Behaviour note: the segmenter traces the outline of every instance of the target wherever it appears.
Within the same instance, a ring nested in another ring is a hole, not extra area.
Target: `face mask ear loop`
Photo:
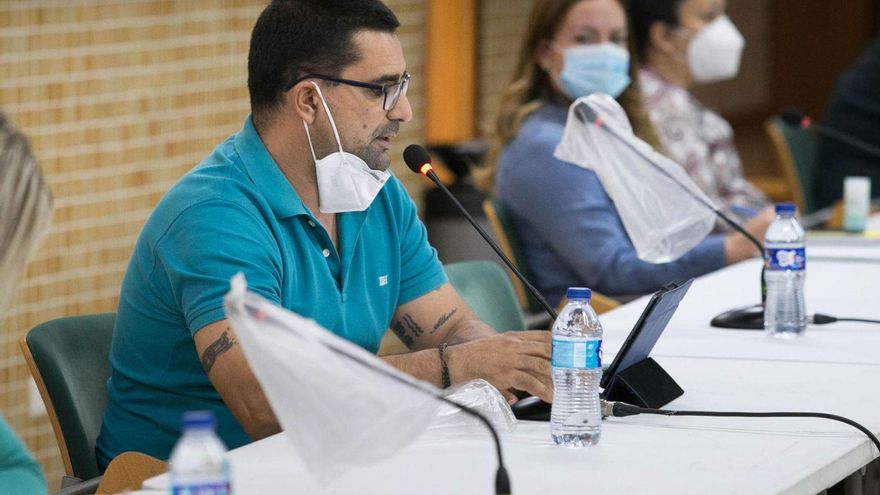
[[[304,128],[307,135],[307,137],[310,148],[311,153],[313,157],[313,161],[317,164],[317,160],[316,156],[311,139],[308,125],[304,120],[303,122]]]
[[[341,142],[337,129],[336,125],[329,108],[325,100],[319,87],[314,81],[310,81],[313,85],[317,91],[321,100],[326,113],[331,124],[332,129],[339,148],[340,153],[343,153]]]

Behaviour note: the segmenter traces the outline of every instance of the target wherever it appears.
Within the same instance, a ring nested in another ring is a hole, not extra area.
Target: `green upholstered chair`
[[[530,281],[535,280],[525,262],[524,256],[511,222],[497,198],[487,198],[483,204],[483,209],[496,236],[499,245],[504,253],[516,266],[519,271]],[[529,294],[522,282],[511,272],[509,272],[510,279],[514,286],[521,308],[528,313],[540,313],[544,311],[539,302]]]
[[[99,471],[94,450],[107,400],[107,381],[110,375],[109,351],[115,318],[115,314],[97,314],[61,318],[43,323],[30,330],[20,341],[22,351],[43,399],[58,442],[67,477],[88,480],[98,477]]]
[[[447,264],[444,268],[451,284],[462,298],[480,319],[498,331],[517,330],[526,330],[524,319],[512,286],[504,271],[496,263],[489,261],[465,261]]]
[[[778,162],[786,179],[790,191],[794,201],[798,206],[802,215],[815,211],[814,190],[814,184],[816,172],[818,148],[818,140],[814,131],[793,126],[786,123],[778,116],[765,121],[765,130],[771,141]]]
[[[533,281],[534,277],[528,267],[516,234],[509,218],[498,200],[494,198],[487,198],[483,204],[483,209],[486,215],[501,248],[504,253],[514,264],[517,268],[529,281]],[[527,291],[526,287],[515,275],[512,271],[508,271],[510,279],[515,289],[521,308],[526,312],[532,314],[544,314],[544,309],[538,301]],[[591,305],[598,314],[603,313],[620,305],[618,301],[593,290]],[[566,302],[564,297],[559,307],[563,308]]]

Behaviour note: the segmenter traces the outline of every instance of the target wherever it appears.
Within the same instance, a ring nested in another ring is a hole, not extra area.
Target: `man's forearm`
[[[381,359],[392,366],[420,380],[426,381],[439,388],[442,388],[441,369],[438,349],[435,348],[404,354],[385,356]]]
[[[497,335],[497,332],[485,323],[477,319],[469,319],[459,323],[447,336],[446,341],[449,345],[454,345],[492,336]]]
[[[410,353],[387,356],[381,358],[387,363],[404,372],[421,380],[426,381],[438,387],[442,387],[441,369],[438,348],[431,348]],[[476,319],[469,319],[458,323],[454,329],[446,336],[445,342],[450,346],[497,335],[493,329],[484,323]],[[468,376],[461,376],[461,372],[452,373],[453,382],[457,383],[469,380]]]

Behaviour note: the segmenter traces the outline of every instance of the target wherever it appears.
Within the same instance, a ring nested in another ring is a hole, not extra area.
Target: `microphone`
[[[713,212],[717,216],[735,230],[743,235],[756,247],[762,258],[766,260],[763,246],[760,241],[756,238],[737,222],[730,218],[712,204],[693,192],[681,183],[658,164],[641,149],[635,146],[615,129],[608,126],[597,112],[586,103],[582,102],[575,108],[575,116],[583,122],[588,122],[610,134],[620,142],[643,158],[658,171],[678,186],[690,197]],[[738,308],[726,312],[712,320],[710,324],[717,327],[741,329],[763,329],[763,304],[766,300],[767,290],[765,276],[766,266],[762,266],[760,284],[761,290],[761,304]]]
[[[476,222],[463,206],[439,179],[433,170],[431,155],[421,146],[414,143],[405,148],[403,155],[404,160],[409,169],[427,177],[437,185],[457,207],[471,224],[512,272],[517,276],[531,294],[540,304],[554,322],[557,318],[557,313],[547,302],[539,292],[516,267],[491,237]]]
[[[503,462],[502,451],[499,437],[497,431],[489,420],[481,413],[476,410],[458,403],[443,396],[425,392],[442,402],[449,404],[460,409],[467,414],[476,418],[489,430],[493,439],[495,445],[498,464],[495,481],[495,491],[496,495],[511,495],[511,486],[508,474]],[[326,346],[331,350],[353,360],[370,369],[391,378],[416,390],[425,391],[425,390],[411,383],[384,369],[374,366],[347,352],[335,347]]]
[[[812,129],[818,133],[836,140],[866,153],[874,157],[880,158],[880,147],[877,146],[832,128],[816,122],[808,116],[804,115],[801,111],[795,108],[785,108],[779,115],[781,119],[788,125],[805,129]]]
[[[510,495],[512,490],[508,474],[503,462],[501,444],[497,431],[489,420],[481,413],[475,409],[458,403],[442,395],[435,394],[430,390],[422,387],[366,360],[359,356],[350,352],[347,348],[331,341],[321,343],[326,349],[354,362],[372,371],[391,379],[408,387],[428,395],[440,401],[460,409],[465,413],[478,419],[490,432],[494,442],[498,464],[495,481],[495,495]],[[264,314],[263,318],[273,318]]]

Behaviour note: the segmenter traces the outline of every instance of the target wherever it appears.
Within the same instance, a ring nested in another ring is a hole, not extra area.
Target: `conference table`
[[[814,494],[823,491],[869,463],[879,453],[862,433],[846,425],[821,419],[633,416],[605,419],[599,445],[576,450],[553,445],[548,423],[520,421],[514,430],[500,436],[514,494],[572,493],[781,494]],[[666,409],[749,411],[809,411],[839,414],[859,422],[877,435],[880,425],[880,325],[848,322],[809,326],[804,336],[789,341],[771,338],[758,331],[716,329],[709,326],[710,318],[726,309],[758,302],[760,261],[751,259],[695,280],[651,355],[686,391]],[[300,454],[282,433],[229,452],[235,494],[292,493],[325,494],[407,494],[492,493],[496,461],[490,436],[477,426],[458,429],[431,428],[391,458],[349,470],[329,484],[319,484],[304,467]],[[880,318],[880,243],[856,242],[858,249],[878,255],[848,258],[854,246],[851,237],[815,240],[831,255],[810,257],[812,242],[808,242],[806,301],[808,311],[843,317]],[[605,330],[605,360],[611,359],[644,309],[648,298],[641,298],[600,316]],[[168,486],[167,474],[146,481],[143,493],[162,493]]]

